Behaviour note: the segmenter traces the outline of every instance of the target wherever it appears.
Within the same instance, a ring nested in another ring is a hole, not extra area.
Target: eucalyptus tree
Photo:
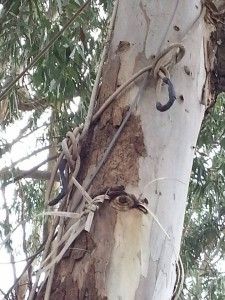
[[[71,127],[85,123],[79,144],[81,166],[76,181],[59,205],[59,211],[80,213],[81,221],[88,221],[91,226],[77,235],[70,215],[60,219],[60,226],[49,226],[45,233],[48,239],[53,231],[52,248],[45,248],[43,262],[39,270],[47,271],[47,277],[35,295],[36,288],[30,288],[30,299],[52,298],[57,299],[115,299],[166,299],[182,297],[203,297],[209,290],[212,299],[221,299],[224,290],[223,281],[218,266],[213,266],[212,261],[222,257],[223,242],[223,146],[224,133],[221,118],[223,114],[222,97],[212,112],[215,97],[214,90],[221,91],[222,84],[217,75],[222,71],[215,62],[222,53],[217,49],[223,46],[223,25],[217,26],[222,22],[223,12],[219,2],[201,1],[145,1],[119,0],[110,41],[106,46],[106,54],[97,93],[92,111],[88,106],[96,70],[107,29],[105,17],[112,9],[106,1],[101,1],[86,8],[70,26],[27,73],[16,83],[8,96],[1,99],[4,106],[1,121],[4,127],[12,120],[21,116],[21,111],[33,110],[34,126],[42,113],[50,108],[54,111],[54,121],[60,136],[47,136],[55,145]],[[80,4],[68,1],[51,1],[47,2],[31,1],[7,1],[3,6],[1,14],[2,38],[0,49],[2,56],[2,81],[6,87],[32,60],[40,51],[62,28]],[[30,203],[26,213],[34,216],[32,206],[43,209],[43,184],[38,181],[38,185],[27,183],[23,189]],[[194,161],[185,226],[182,259],[179,255],[189,181],[194,156]],[[71,111],[70,105],[77,96],[81,97],[78,112]],[[184,292],[180,294],[184,280],[183,264],[187,275]],[[112,101],[100,114],[99,110],[110,97]],[[196,143],[204,116],[206,116],[197,148]],[[80,182],[95,202],[78,187]],[[90,124],[83,118],[87,112]],[[118,90],[122,90],[116,97],[112,97]],[[51,255],[52,260],[45,260],[47,255]],[[29,286],[33,278],[28,276]],[[128,86],[123,85],[132,78]]]

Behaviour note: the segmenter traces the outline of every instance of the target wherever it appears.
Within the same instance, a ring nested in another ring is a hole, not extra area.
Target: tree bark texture
[[[119,4],[115,26],[107,61],[104,66],[103,79],[97,104],[99,108],[104,100],[137,71],[153,62],[162,51],[174,43],[182,43],[185,48],[185,54],[182,60],[171,69],[170,75],[176,91],[177,99],[172,107],[167,112],[161,112],[156,109],[156,80],[149,76],[147,88],[143,90],[137,110],[131,116],[119,139],[103,167],[92,184],[91,193],[99,193],[103,188],[123,184],[128,192],[138,197],[147,198],[148,208],[157,218],[169,237],[165,233],[150,214],[145,214],[137,209],[122,211],[115,209],[111,203],[105,202],[96,214],[90,233],[82,233],[56,268],[52,291],[51,299],[120,299],[124,300],[141,299],[149,299],[160,300],[171,299],[176,278],[176,263],[179,254],[189,180],[195,147],[207,101],[211,97],[208,91],[213,61],[209,59],[211,46],[210,35],[214,27],[205,21],[205,12],[199,0],[169,0],[153,1],[122,0]],[[103,114],[98,122],[91,129],[88,140],[82,150],[82,169],[78,178],[80,182],[85,182],[102,156],[114,133],[120,125],[129,105],[143,86],[146,73],[120,95],[115,101]],[[168,97],[167,87],[163,85],[160,100],[163,104]],[[70,200],[72,204],[77,194],[76,191]]]

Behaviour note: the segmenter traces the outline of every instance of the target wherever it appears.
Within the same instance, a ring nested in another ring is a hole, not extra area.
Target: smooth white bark
[[[176,277],[175,266],[179,253],[188,187],[194,152],[194,147],[196,143],[205,109],[201,102],[202,92],[206,77],[204,57],[203,39],[208,39],[208,30],[205,26],[203,15],[199,17],[201,10],[201,1],[187,0],[180,1],[170,0],[150,1],[122,0],[119,5],[112,46],[114,54],[120,42],[125,41],[130,43],[130,48],[121,55],[121,66],[119,74],[119,83],[123,83],[137,70],[149,62],[152,55],[156,56],[167,47],[173,43],[181,43],[185,46],[186,52],[181,62],[174,67],[171,73],[171,79],[174,84],[177,96],[183,95],[184,101],[177,100],[168,112],[160,112],[155,109],[156,98],[154,81],[150,83],[141,100],[137,113],[140,116],[147,155],[139,159],[139,187],[131,186],[128,189],[138,197],[142,192],[149,202],[149,209],[155,214],[170,237],[170,240],[149,214],[145,215],[137,211],[119,212],[115,232],[115,244],[107,278],[108,299],[120,299],[127,300],[138,299],[165,300],[171,298]],[[130,99],[134,98],[140,87],[136,86],[123,96],[123,101],[129,103]],[[169,98],[165,87],[162,94],[162,102]],[[186,65],[190,71],[190,76],[185,71]],[[180,27],[177,32],[174,26]],[[139,57],[139,65],[137,65],[137,57]]]

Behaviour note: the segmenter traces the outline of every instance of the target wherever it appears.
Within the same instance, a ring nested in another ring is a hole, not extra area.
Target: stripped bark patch
[[[110,158],[101,169],[94,182],[95,189],[98,190],[104,186],[121,185],[125,186],[128,184],[137,185],[139,178],[138,172],[139,166],[139,156],[145,156],[145,149],[141,127],[139,117],[132,115],[129,120],[111,153]],[[98,158],[99,160],[107,146],[115,130],[111,124],[108,124],[105,128],[96,134],[93,145],[94,149],[98,149],[98,145],[100,144],[103,146],[99,152],[95,151],[96,156],[94,159]]]

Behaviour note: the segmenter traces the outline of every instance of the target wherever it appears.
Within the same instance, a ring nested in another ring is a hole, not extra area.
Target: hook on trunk
[[[162,112],[167,111],[173,104],[176,99],[176,96],[174,88],[172,83],[168,77],[164,77],[162,80],[164,83],[168,85],[168,90],[169,98],[168,102],[164,105],[163,105],[159,102],[156,103],[156,106],[157,110],[161,111]]]

